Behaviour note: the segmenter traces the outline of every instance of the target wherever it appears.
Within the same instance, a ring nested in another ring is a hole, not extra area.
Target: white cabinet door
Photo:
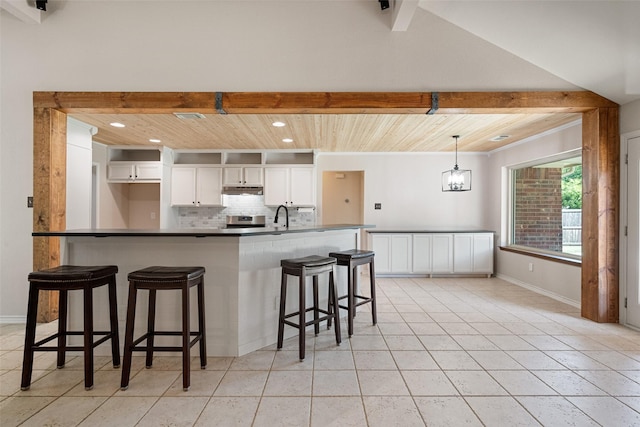
[[[259,167],[224,167],[223,179],[224,185],[257,186],[263,186],[263,168]]]
[[[139,163],[135,165],[135,180],[140,181],[157,181],[161,180],[162,176],[162,164],[155,162],[153,163]]]
[[[443,274],[448,273],[453,273],[453,234],[432,234],[432,273],[436,274],[439,273]]]
[[[224,185],[242,185],[243,181],[243,168],[239,167],[225,167],[223,173],[224,177],[223,179]]]
[[[454,273],[473,273],[473,252],[474,248],[473,246],[474,236],[471,234],[454,234]]]
[[[221,191],[222,169],[215,167],[174,167],[172,170],[171,193],[171,206],[220,206],[222,200]]]
[[[412,251],[412,272],[417,273],[426,274],[431,273],[432,243],[432,235],[426,234],[413,234]]]
[[[411,272],[412,246],[412,234],[399,234],[397,235],[391,235],[391,271],[394,273],[402,273],[406,274]]]
[[[196,201],[196,168],[189,167],[189,168],[184,167],[178,168],[172,168],[171,191],[171,206],[194,206]]]
[[[107,178],[109,181],[122,182],[133,182],[137,181],[152,182],[160,182],[162,175],[162,164],[158,162],[141,163],[127,162],[110,162],[108,166],[108,173]]]
[[[247,167],[243,169],[243,177],[244,185],[251,186],[262,186],[264,182],[263,175],[263,168],[259,167]]]
[[[291,168],[289,181],[290,185],[290,196],[289,201],[291,206],[315,206],[315,192],[314,177],[315,173],[313,168]]]
[[[315,191],[314,168],[274,168],[264,168],[264,187],[265,205],[272,206],[280,205],[293,206],[315,206]]]
[[[275,206],[283,204],[287,205],[289,202],[289,168],[265,168],[264,173],[264,195],[265,205]]]
[[[382,274],[391,272],[391,235],[385,234],[371,234],[371,241],[372,249],[375,253],[375,268],[376,274],[380,273]]]
[[[134,164],[125,162],[119,163],[111,162],[108,166],[108,170],[107,179],[109,180],[122,181],[126,181],[134,179]]]
[[[202,167],[197,169],[196,192],[196,204],[199,206],[218,206],[222,205],[222,195],[221,190],[222,172],[221,168],[213,167]]]
[[[475,234],[473,242],[474,247],[473,272],[492,274],[493,270],[494,235],[490,233],[484,233],[480,234]]]

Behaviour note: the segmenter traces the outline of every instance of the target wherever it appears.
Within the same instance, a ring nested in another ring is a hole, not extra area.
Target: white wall
[[[66,198],[66,229],[73,229],[91,228],[91,215],[92,183],[91,179],[92,169],[92,136],[96,132],[95,128],[72,118],[67,118],[67,157]]]
[[[360,170],[364,171],[364,223],[380,227],[404,225],[410,226],[451,227],[463,227],[484,228],[488,222],[484,200],[491,190],[487,186],[486,155],[478,154],[458,153],[458,163],[461,168],[473,170],[473,188],[471,192],[453,193],[441,191],[441,173],[452,168],[455,162],[453,153],[441,154],[429,153],[321,153],[317,155],[318,195],[322,195],[322,172],[327,171],[345,171]],[[374,203],[382,203],[382,210],[374,210]]]
[[[640,100],[626,104],[620,108],[620,133],[623,134],[640,130]]]
[[[488,158],[488,184],[493,190],[487,194],[488,221],[486,227],[498,232],[498,245],[507,244],[506,225],[508,212],[506,202],[508,188],[506,168],[532,160],[539,159],[581,148],[582,142],[581,122],[554,132],[550,132],[530,139],[506,149],[494,151]],[[498,249],[496,255],[497,275],[511,281],[576,305],[580,304],[581,272],[580,267],[545,260],[524,255],[505,252]],[[534,264],[533,272],[529,272],[529,262]]]

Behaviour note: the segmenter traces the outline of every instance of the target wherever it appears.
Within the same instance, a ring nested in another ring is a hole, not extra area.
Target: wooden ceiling
[[[574,112],[490,114],[366,114],[229,114],[203,113],[204,118],[182,119],[168,113],[104,114],[77,112],[68,115],[99,129],[93,140],[109,145],[158,145],[148,141],[153,138],[161,140],[160,145],[176,149],[314,149],[324,152],[440,152],[453,151],[455,147],[453,135],[460,135],[458,146],[459,151],[476,152],[487,152],[579,119],[582,114]],[[510,135],[497,143],[489,140],[499,135]],[[284,122],[286,126],[277,128],[271,125],[276,121]],[[126,125],[123,129],[111,126],[112,121]],[[282,142],[283,138],[292,138],[293,142]]]

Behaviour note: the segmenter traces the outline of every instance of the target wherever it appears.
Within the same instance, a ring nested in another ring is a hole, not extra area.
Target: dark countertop
[[[495,231],[490,230],[459,227],[440,227],[418,226],[401,226],[397,227],[382,227],[369,230],[365,230],[369,233],[435,233],[495,233]]]
[[[297,226],[287,228],[282,226],[278,227],[250,228],[217,228],[195,229],[191,228],[179,229],[84,229],[57,231],[51,231],[33,232],[32,236],[36,237],[51,236],[69,237],[74,236],[105,237],[112,237],[123,236],[134,237],[138,236],[149,237],[190,237],[243,236],[276,235],[307,232],[322,232],[324,231],[374,227],[373,225],[351,224],[337,224],[333,225]]]

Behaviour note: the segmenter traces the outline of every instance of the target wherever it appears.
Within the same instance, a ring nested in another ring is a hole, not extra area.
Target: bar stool
[[[305,357],[305,328],[313,323],[315,334],[319,334],[319,323],[338,315],[338,308],[336,296],[336,289],[334,279],[334,267],[337,259],[313,255],[301,258],[281,260],[282,274],[277,349],[283,348],[284,324],[295,327],[299,330],[299,357],[302,361]],[[287,275],[299,277],[299,302],[298,311],[285,315],[287,284]],[[329,271],[329,304],[333,304],[333,310],[329,311],[320,308],[318,302],[318,275]],[[312,276],[313,290],[313,306],[306,309],[306,280],[307,276]],[[337,345],[341,344],[341,338],[339,321],[336,316],[335,336]],[[306,314],[309,310],[314,312],[314,319],[306,322]],[[298,323],[286,320],[298,315]],[[320,318],[320,313],[325,315]]]
[[[94,348],[111,338],[113,367],[120,367],[120,360],[116,292],[116,274],[119,268],[113,265],[101,266],[85,266],[64,265],[30,273],[27,278],[30,283],[29,291],[25,338],[21,386],[22,391],[30,388],[35,351],[57,351],[57,368],[62,369],[65,364],[66,351],[84,351],[84,368],[85,390],[93,389],[94,381],[94,363],[93,358]],[[58,332],[35,343],[39,290],[59,291],[59,309]],[[94,331],[93,316],[93,289],[108,284],[110,331]],[[83,310],[84,325],[82,331],[67,331],[68,291],[82,290],[84,305]],[[67,346],[67,336],[83,336],[83,346]],[[57,346],[44,346],[49,342],[57,338]],[[95,337],[103,335],[100,339],[94,341]]]
[[[338,300],[346,298],[348,302],[346,306],[339,305],[339,307],[347,310],[348,314],[348,333],[351,337],[353,333],[353,320],[356,314],[356,308],[361,305],[371,302],[372,319],[374,326],[377,322],[375,294],[375,275],[374,260],[375,252],[366,250],[352,249],[350,250],[336,252],[332,252],[328,255],[337,259],[337,266],[348,266],[348,278],[347,295],[338,297]],[[358,294],[358,275],[357,266],[369,264],[370,286],[370,297],[366,297]]]
[[[183,371],[183,390],[187,391],[190,386],[190,349],[196,342],[200,343],[200,357],[201,369],[205,369],[207,361],[206,356],[206,340],[204,294],[204,267],[171,267],[154,266],[128,273],[129,291],[126,324],[123,367],[121,382],[121,389],[126,391],[129,383],[133,351],[146,351],[146,368],[151,368],[152,364],[154,351],[177,351],[182,352]],[[182,331],[155,331],[156,294],[157,290],[180,290],[182,297]],[[135,314],[137,294],[138,289],[145,289],[149,291],[149,297],[147,327],[147,332],[134,341]],[[190,332],[190,304],[189,291],[192,286],[197,286],[198,310],[198,331]],[[154,336],[182,336],[182,346],[154,346]],[[138,345],[145,340],[147,345]]]

